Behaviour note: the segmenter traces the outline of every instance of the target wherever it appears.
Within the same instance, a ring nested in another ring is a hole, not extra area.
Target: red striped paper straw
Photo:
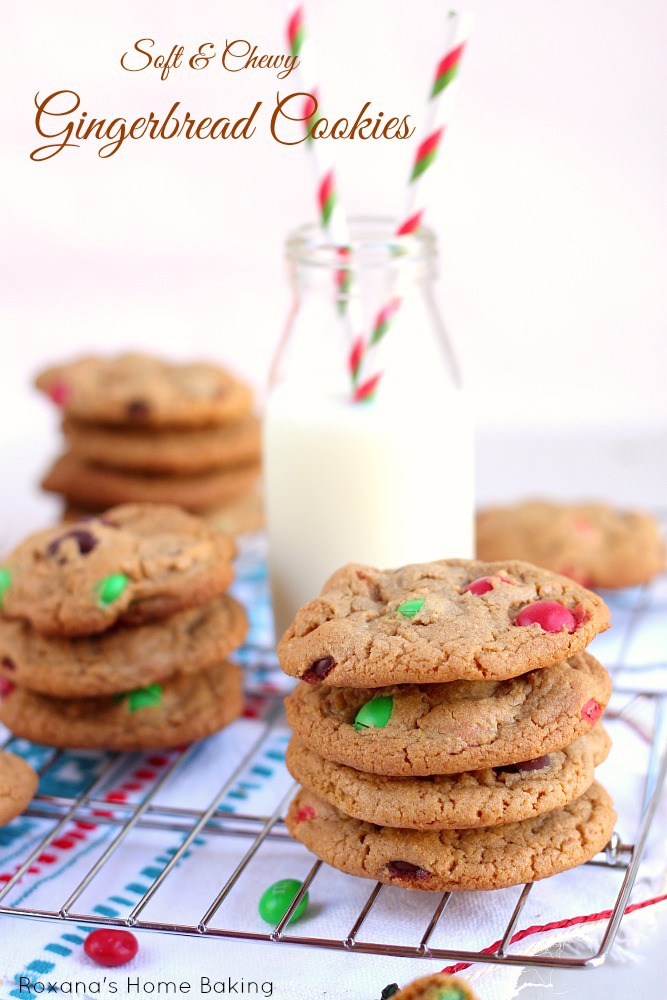
[[[337,184],[333,161],[328,153],[327,143],[311,139],[310,132],[319,118],[320,91],[314,71],[315,61],[312,54],[312,44],[308,36],[304,4],[288,8],[286,32],[291,54],[300,61],[296,69],[302,90],[313,98],[307,96],[302,111],[307,136],[306,141],[315,169],[318,212],[321,226],[330,243],[336,247],[341,266],[335,273],[339,312],[350,325],[350,337],[354,342],[354,330],[362,330],[364,325],[360,301],[354,294],[351,270],[347,265],[350,254],[350,235]],[[356,368],[349,364],[353,392],[356,387]]]
[[[396,238],[414,234],[421,226],[425,211],[422,205],[422,180],[432,167],[440,150],[445,132],[451,116],[458,86],[458,72],[469,34],[472,19],[469,13],[450,12],[448,19],[448,41],[445,54],[437,63],[429,94],[427,119],[423,137],[418,143],[407,183],[405,205],[395,232]],[[401,306],[401,300],[397,295],[379,311],[366,346],[357,359],[357,381],[353,396],[356,402],[372,400],[383,374],[377,371],[362,378],[362,369],[373,369],[372,357],[374,348],[380,343]]]
[[[338,189],[333,161],[328,154],[326,142],[307,139],[307,144],[312,155],[316,171],[318,212],[322,228],[331,242],[339,246],[349,246],[349,232]],[[295,71],[299,78],[301,87],[304,93],[312,95],[316,104],[307,96],[303,110],[307,135],[319,117],[318,111],[320,98],[320,89],[313,71],[312,45],[307,32],[304,4],[289,7],[286,32],[291,54],[300,61]]]

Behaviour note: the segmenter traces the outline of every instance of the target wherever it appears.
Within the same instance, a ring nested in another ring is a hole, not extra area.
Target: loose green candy
[[[363,705],[357,713],[355,717],[354,728],[360,730],[371,728],[384,728],[387,724],[391,716],[393,708],[393,697],[388,695],[376,697]]]
[[[421,609],[425,603],[425,599],[414,599],[404,602],[398,606],[397,611],[406,617],[411,618],[415,616]]]
[[[290,905],[302,886],[301,882],[295,879],[283,879],[271,885],[261,896],[258,906],[258,910],[262,919],[273,926],[277,925],[286,913]],[[308,893],[306,892],[289,920],[290,924],[299,919],[306,909],[309,899]]]
[[[6,567],[0,567],[0,609],[2,608],[4,597],[11,583],[11,571]]]
[[[108,606],[120,597],[125,590],[128,584],[128,577],[122,573],[113,574],[105,578],[98,584],[97,589],[100,604],[104,606]]]

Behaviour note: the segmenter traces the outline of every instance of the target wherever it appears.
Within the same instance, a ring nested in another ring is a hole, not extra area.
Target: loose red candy
[[[100,965],[110,967],[120,966],[126,964],[136,956],[138,949],[138,942],[135,936],[128,931],[117,929],[110,929],[102,928],[91,932],[84,943],[84,950],[87,956]]]
[[[514,624],[518,626],[526,626],[537,623],[545,631],[551,633],[561,632],[564,628],[571,633],[577,628],[577,621],[572,613],[565,607],[557,602],[549,601],[538,601],[524,608],[517,616]]]

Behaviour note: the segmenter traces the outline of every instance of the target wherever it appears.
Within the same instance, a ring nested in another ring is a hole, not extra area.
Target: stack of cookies
[[[302,608],[279,644],[279,659],[285,672],[302,680],[287,700],[287,716],[294,735],[286,755],[289,770],[302,787],[289,809],[287,824],[291,834],[329,864],[349,873],[415,889],[443,891],[498,888],[542,878],[588,861],[609,842],[616,818],[609,795],[594,781],[594,768],[608,755],[610,742],[599,720],[611,694],[610,676],[584,648],[609,622],[608,610],[600,597],[565,578],[523,562],[487,563],[450,559],[386,572],[352,563],[333,575],[318,598]]]
[[[220,729],[240,715],[243,704],[241,670],[225,658],[244,641],[247,625],[244,609],[225,592],[232,580],[233,542],[201,519],[172,505],[129,504],[112,508],[101,516],[38,531],[11,552],[0,569],[0,691],[0,719],[16,736],[58,747],[97,747],[115,750],[137,750],[172,746],[202,738]]]
[[[43,489],[61,494],[66,500],[66,519],[106,509],[110,505],[128,502],[174,503],[208,518],[224,531],[241,532],[261,527],[261,505],[257,489],[260,471],[260,431],[258,418],[252,414],[252,395],[249,387],[216,365],[201,363],[177,364],[135,353],[109,358],[90,356],[44,370],[35,382],[63,412],[62,429],[69,447],[43,478]]]

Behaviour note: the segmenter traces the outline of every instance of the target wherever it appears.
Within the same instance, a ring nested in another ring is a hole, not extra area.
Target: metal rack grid
[[[573,957],[549,954],[531,955],[511,951],[512,937],[530,893],[540,893],[540,883],[525,884],[506,926],[498,928],[495,947],[480,952],[467,948],[439,948],[430,944],[434,931],[445,923],[452,893],[434,894],[433,909],[419,940],[407,945],[391,944],[391,927],[387,928],[388,943],[362,940],[361,931],[385,887],[375,883],[360,909],[351,914],[347,933],[338,937],[299,936],[288,932],[289,918],[323,870],[322,861],[313,864],[287,913],[272,932],[259,933],[250,929],[212,926],[212,921],[241,878],[249,872],[264,841],[291,841],[281,817],[294,789],[290,788],[270,815],[230,812],[221,807],[224,799],[255,756],[282,724],[282,707],[280,698],[265,696],[261,732],[204,809],[159,804],[156,800],[167,782],[178,773],[194,750],[192,746],[177,754],[138,802],[109,802],[101,792],[123,755],[113,755],[83,793],[74,797],[38,794],[24,815],[51,822],[47,833],[22,861],[13,875],[0,889],[0,914],[43,920],[125,927],[184,935],[269,942],[374,955],[550,967],[578,968],[602,964],[611,947],[625,912],[667,772],[667,732],[666,697],[659,692],[623,691],[624,703],[615,715],[630,717],[640,705],[648,719],[646,736],[650,739],[641,815],[632,844],[622,844],[615,833],[605,852],[588,864],[625,873],[599,944],[589,955]],[[188,851],[202,833],[212,837],[242,837],[250,841],[246,852],[195,922],[152,920],[143,914],[151,900],[178,866],[187,865]],[[75,821],[113,827],[110,842],[65,900],[55,906],[43,909],[10,903],[9,897],[27,871]],[[76,904],[107,865],[120,858],[124,842],[135,830],[166,831],[184,836],[179,848],[174,851],[127,915],[114,918]],[[648,601],[639,599],[628,619],[627,630],[636,630]],[[56,763],[63,751],[54,751],[41,769],[44,773]],[[628,636],[623,636],[623,648],[627,648]]]

